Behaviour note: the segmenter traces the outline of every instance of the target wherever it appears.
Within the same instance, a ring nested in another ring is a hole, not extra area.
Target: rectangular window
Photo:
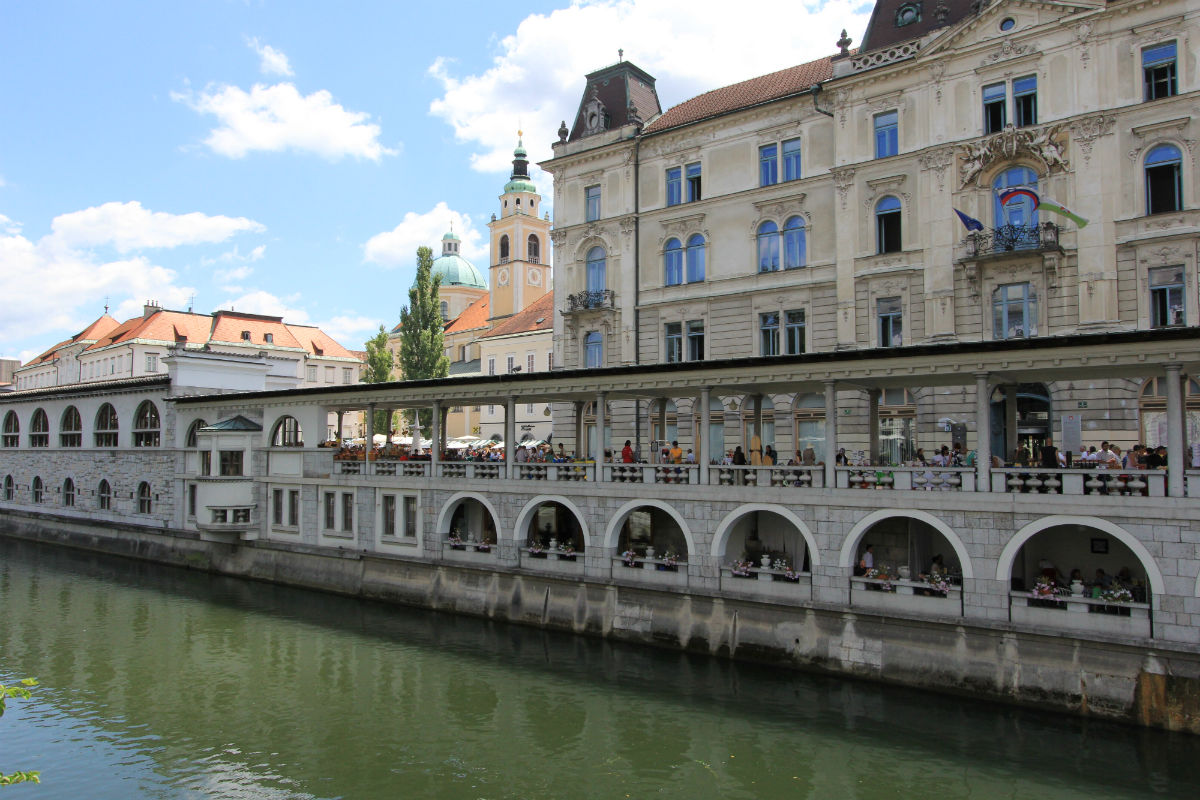
[[[705,329],[704,323],[701,319],[696,321],[689,321],[687,324],[687,335],[688,361],[704,361]]]
[[[997,133],[1003,129],[1007,121],[1006,98],[1006,84],[1002,82],[983,87],[984,134],[990,134]]]
[[[1142,54],[1144,89],[1144,100],[1149,101],[1177,95],[1177,77],[1176,73],[1177,53],[1176,41],[1144,48]]]
[[[1184,290],[1184,266],[1169,266],[1149,270],[1149,277],[1151,308],[1151,326],[1155,328],[1185,325]]]
[[[509,375],[514,372],[515,360],[515,356],[510,354],[506,358],[506,371]]]
[[[317,366],[307,366],[307,381],[314,384],[317,380]]]
[[[547,371],[552,371],[554,367],[554,356],[552,351],[547,354]]]
[[[893,156],[898,153],[898,111],[890,111],[874,116],[875,140],[875,158],[883,158]]]
[[[534,412],[534,403],[530,403],[526,405],[526,411],[527,415],[532,415]]]
[[[779,339],[779,315],[775,313],[760,314],[760,356],[774,356],[780,354]]]
[[[276,526],[280,526],[284,524],[284,489],[272,489],[272,524]]]
[[[796,180],[801,178],[801,141],[799,138],[785,141],[782,144],[783,168],[783,181],[789,181]]]
[[[588,333],[585,339],[585,366],[589,368],[597,368],[601,367],[603,360],[603,338],[601,333],[597,331],[593,331]]]
[[[760,147],[760,186],[767,186],[776,184],[779,179],[779,171],[778,148],[775,144]]]
[[[489,404],[487,409],[487,413],[490,417],[495,415],[495,404]]]
[[[354,522],[354,493],[342,493],[342,531],[348,533],[353,532]]]
[[[396,533],[396,495],[384,494],[382,500],[382,535],[388,537],[394,537]]]
[[[212,455],[211,451],[200,451],[200,474],[203,476],[210,476],[212,473]]]
[[[287,524],[291,526],[299,526],[299,500],[300,494],[299,490],[289,490],[288,495],[288,513]]]
[[[664,361],[668,363],[676,363],[682,361],[683,348],[682,345],[683,336],[682,331],[682,323],[678,322],[673,322],[665,324],[665,338]]]
[[[534,353],[528,353],[527,356],[526,373],[532,373],[535,371],[536,363],[536,357]]]
[[[403,505],[404,511],[404,522],[403,535],[407,537],[415,537],[417,533],[417,509],[416,498],[411,496],[405,496]]]
[[[585,221],[595,221],[600,219],[601,213],[601,187],[597,185],[585,187]]]
[[[335,380],[335,368],[332,366],[327,366],[325,369],[325,383],[333,383]]]
[[[495,357],[488,357],[488,375],[495,375]]]
[[[785,331],[786,351],[787,355],[796,355],[806,352],[806,318],[804,310],[793,310],[785,312]]]
[[[879,327],[878,347],[897,347],[903,345],[902,330],[902,309],[901,298],[897,297],[877,299],[877,311]]]
[[[221,476],[243,476],[243,461],[244,453],[240,450],[234,451],[219,451],[220,473]]]
[[[685,166],[686,176],[686,198],[687,202],[694,202],[702,199],[701,175],[701,163],[694,163]]]
[[[993,339],[1003,339],[1028,338],[1037,334],[1037,314],[1036,297],[1029,283],[998,286],[993,293]]]
[[[1017,127],[1025,127],[1037,124],[1037,76],[1029,76],[1013,80],[1014,111],[1015,123]]]
[[[682,169],[677,167],[666,170],[666,206],[673,206],[682,203]]]
[[[188,508],[187,513],[190,518],[196,517],[198,488],[196,484],[189,484],[188,489]]]
[[[336,494],[333,492],[325,492],[323,495],[323,515],[324,529],[329,530],[336,530]]]
[[[158,358],[157,354],[146,354],[145,360],[146,368],[145,366],[147,372],[156,372],[158,368]]]
[[[348,367],[343,368],[343,384],[351,384],[353,381],[353,369]]]

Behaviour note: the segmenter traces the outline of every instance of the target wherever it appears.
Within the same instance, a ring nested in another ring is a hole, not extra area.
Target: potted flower
[[[660,571],[677,571],[678,560],[676,555],[672,551],[668,551],[660,558],[657,568]]]
[[[735,561],[731,563],[731,572],[734,577],[745,578],[753,578],[755,577],[752,571],[753,564],[749,561],[741,560],[743,561]]]
[[[626,567],[635,568],[639,567],[635,550],[630,549],[623,552],[621,556],[623,563]]]
[[[559,560],[574,561],[576,560],[577,554],[572,542],[566,542],[561,545],[558,552],[557,557]]]
[[[936,571],[925,576],[925,582],[931,587],[931,591],[935,592],[943,596],[945,596],[949,590],[950,586],[947,575]]]
[[[544,559],[548,557],[540,542],[535,541],[530,543],[527,549],[529,555],[534,558],[539,558]]]
[[[452,550],[465,550],[466,545],[458,532],[455,531],[450,534],[448,541]]]
[[[485,541],[475,543],[474,548],[476,552],[488,553],[492,550],[493,543]]]
[[[882,591],[889,592],[894,591],[894,586],[891,582],[891,576],[885,567],[867,569],[865,577],[880,583],[876,584],[878,591]]]
[[[1106,603],[1111,603],[1116,604],[1133,602],[1133,596],[1129,589],[1122,586],[1115,585],[1103,591],[1100,596]]]

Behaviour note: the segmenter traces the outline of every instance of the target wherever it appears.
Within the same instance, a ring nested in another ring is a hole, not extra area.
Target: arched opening
[[[537,235],[530,234],[527,241],[527,260],[531,263],[540,263],[540,241]]]
[[[152,497],[150,484],[144,481],[139,484],[137,492],[138,508],[138,513],[145,514],[150,514],[152,511]]]
[[[676,405],[672,400],[665,398],[660,398],[649,403],[647,409],[649,417],[649,428],[651,435],[651,445],[653,449],[656,461],[666,461],[665,453],[669,451],[673,442],[678,441],[678,414]]]
[[[202,428],[207,427],[207,424],[202,418],[191,423],[188,429],[185,440],[185,447],[192,448],[198,447],[198,431]]]
[[[94,432],[95,446],[99,448],[114,448],[118,446],[119,421],[114,407],[110,403],[105,403],[98,409],[95,421]]]
[[[699,234],[694,234],[688,239],[686,253],[687,283],[701,282],[705,280],[706,266],[706,242],[703,236]]]
[[[805,219],[800,216],[795,216],[788,219],[785,224],[783,244],[785,269],[797,269],[805,266],[807,256]]]
[[[508,235],[506,234],[501,236],[499,243],[499,255],[500,263],[507,263],[510,258],[510,243]]]
[[[948,586],[960,586],[964,575],[962,556],[953,542],[931,522],[909,515],[886,515],[865,526],[854,545],[852,564],[854,574],[859,577],[889,581],[892,585],[883,584],[884,589],[894,589],[895,581],[923,582],[926,576],[939,574]],[[881,588],[878,583],[873,588]]]
[[[728,524],[723,534],[719,535],[716,554],[723,565],[734,565],[735,577],[753,577],[753,575],[737,574],[752,569],[771,569],[783,572],[806,573],[811,571],[809,547],[802,532],[795,522],[777,511],[759,509],[746,512]]]
[[[100,510],[111,510],[112,504],[112,491],[110,483],[106,480],[101,480],[98,486],[97,493],[97,505]]]
[[[1182,162],[1181,151],[1172,145],[1164,144],[1153,148],[1147,155],[1144,164],[1145,176],[1146,214],[1169,213],[1183,209],[1182,194]]]
[[[5,501],[13,502],[15,495],[15,482],[13,476],[10,474],[5,477],[3,485],[3,496]]]
[[[65,507],[73,507],[75,504],[75,486],[72,478],[66,478],[62,487],[62,505]]]
[[[31,422],[29,441],[30,447],[40,448],[49,447],[50,432],[50,428],[46,412],[43,409],[39,408],[34,411]]]
[[[825,438],[825,399],[823,395],[815,393],[806,393],[795,396],[793,403],[795,453],[794,458],[798,465],[813,466],[824,460]]]
[[[602,292],[607,288],[606,279],[606,252],[603,247],[595,246],[588,251],[586,261],[586,283],[587,291],[591,293]]]
[[[752,465],[765,464],[769,457],[774,464],[778,457],[775,451],[775,414],[774,403],[771,397],[766,395],[751,395],[744,398],[742,405],[742,427],[744,447],[748,461]]]
[[[43,502],[44,496],[44,485],[42,479],[35,475],[31,484],[31,489],[32,501],[39,504]]]
[[[724,406],[720,397],[710,395],[709,408],[709,424],[707,432],[703,431],[703,424],[699,399],[693,405],[692,427],[694,438],[695,456],[699,461],[703,436],[707,434],[710,442],[709,449],[710,463],[720,463],[725,453],[725,440],[724,431],[725,427]]]
[[[302,428],[298,420],[292,416],[286,415],[278,420],[272,430],[271,443],[273,447],[304,447]]]
[[[666,241],[664,252],[664,284],[668,286],[683,284],[683,248],[679,239],[671,238]]]
[[[3,429],[0,440],[0,444],[4,447],[18,447],[20,427],[19,418],[15,411],[10,410],[5,414],[3,425]]]
[[[758,265],[758,272],[778,271],[780,264],[780,237],[777,223],[768,220],[761,223],[758,227],[756,235],[756,242]]]
[[[447,521],[447,529],[441,533],[444,539],[458,539],[465,543],[476,543],[494,545],[498,542],[497,526],[491,512],[480,500],[470,497],[463,497],[456,502],[451,512],[444,517]]]
[[[877,246],[877,253],[901,252],[902,248],[901,213],[902,209],[900,201],[895,196],[886,196],[878,201],[875,207],[875,215]]]
[[[605,412],[605,420],[603,442],[603,448],[598,447],[596,432],[596,402],[590,402],[584,406],[582,414],[585,453],[590,460],[598,460],[603,454],[603,450],[612,451],[612,426],[611,405],[607,405]]]
[[[1003,456],[1007,463],[1031,463],[1051,433],[1051,403],[1049,390],[1043,383],[999,386],[993,391],[991,401],[991,426],[992,452]]]
[[[133,447],[156,447],[160,446],[161,426],[159,413],[155,404],[147,400],[140,404],[135,415]]]
[[[1166,379],[1150,378],[1142,386],[1139,402],[1141,441],[1149,447],[1166,446],[1168,439],[1168,426],[1166,408]],[[1186,383],[1185,408],[1185,442],[1200,442],[1200,384],[1194,379],[1188,379]]]
[[[60,447],[82,447],[82,424],[81,415],[75,406],[69,406],[62,415],[60,423]]]
[[[522,540],[527,549],[550,551],[556,550],[581,553],[585,551],[586,544],[582,526],[579,519],[572,510],[560,502],[549,501],[539,504],[530,514]]]
[[[641,506],[629,511],[621,523],[617,543],[617,551],[627,566],[639,566],[637,559],[650,559],[660,562],[658,566],[674,572],[679,564],[686,564],[689,555],[686,537],[676,518],[664,509],[656,506]]]

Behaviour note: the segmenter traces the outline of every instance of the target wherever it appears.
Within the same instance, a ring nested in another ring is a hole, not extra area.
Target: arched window
[[[510,258],[510,244],[508,235],[506,234],[501,236],[499,243],[499,255],[500,263],[507,263]]]
[[[146,400],[138,407],[135,417],[133,434],[134,436],[133,447],[158,447],[160,443],[160,430],[161,424],[158,410],[153,402]]]
[[[587,291],[592,292],[602,292],[607,288],[606,279],[606,252],[603,247],[595,246],[588,251],[586,262],[586,269]]]
[[[1144,383],[1140,396],[1139,408],[1141,421],[1141,441],[1149,447],[1155,447],[1168,444],[1168,417],[1166,411],[1167,384],[1165,379],[1149,378]],[[1200,383],[1190,377],[1186,382],[1184,399],[1185,417],[1185,442],[1200,441]]]
[[[144,481],[139,484],[137,492],[138,504],[138,513],[145,514],[150,514],[152,511],[152,503],[151,488],[149,483]]]
[[[118,446],[118,430],[119,426],[118,417],[114,407],[108,403],[104,403],[97,412],[94,429],[94,439],[96,447],[105,448],[114,448]]]
[[[449,309],[448,302],[443,300],[444,301],[440,301],[439,310],[440,315],[443,321],[449,320]]]
[[[192,448],[198,447],[198,431],[202,428],[207,427],[207,423],[201,419],[192,422],[187,431],[185,442],[185,447]]]
[[[784,264],[784,269],[795,269],[806,266],[806,240],[805,219],[800,216],[794,216],[786,221],[783,234]]]
[[[683,249],[680,240],[676,238],[671,238],[666,243],[664,254],[664,263],[665,285],[669,286],[683,284]]]
[[[1153,214],[1173,212],[1182,210],[1182,161],[1179,149],[1171,145],[1160,145],[1151,150],[1145,160],[1146,214]]]
[[[299,421],[291,416],[284,416],[278,420],[273,429],[271,438],[272,446],[279,447],[304,447],[303,434]]]
[[[5,414],[3,425],[3,431],[0,439],[0,443],[4,447],[18,447],[20,426],[19,419],[15,411],[10,410]]]
[[[62,491],[62,505],[66,507],[71,507],[75,505],[75,486],[72,478],[66,478],[63,484]]]
[[[812,466],[825,460],[825,399],[823,394],[814,393],[798,394],[793,401],[794,425],[794,441],[797,461],[802,464]],[[806,464],[805,450],[813,450],[806,458],[813,463]]]
[[[42,479],[39,477],[34,477],[31,486],[33,502],[39,504],[43,502],[44,496],[44,485]]]
[[[112,504],[112,491],[111,486],[107,480],[102,480],[99,484],[97,491],[97,505],[100,510],[111,510]]]
[[[759,272],[777,271],[780,266],[780,243],[779,230],[777,224],[771,221],[765,221],[758,226],[757,237],[757,253]]]
[[[601,332],[597,331],[591,331],[586,334],[584,342],[584,357],[585,367],[590,368],[600,368],[603,364],[603,336]]]
[[[1009,199],[1007,203],[1001,204],[1000,195],[1005,189],[1026,188],[1036,193],[1038,184],[1037,174],[1029,167],[1013,167],[999,174],[993,181],[994,211],[994,221],[997,228],[1007,225],[1022,229],[1036,228],[1038,224],[1038,214],[1032,197],[1025,195],[1019,195]]]
[[[527,243],[527,260],[531,263],[540,263],[540,239],[534,234],[530,234]]]
[[[7,475],[4,480],[3,487],[3,497],[5,501],[12,501],[15,496],[15,483],[12,475]]]
[[[82,447],[82,423],[80,414],[75,406],[69,406],[63,413],[60,424],[60,447]]]
[[[32,417],[29,440],[30,447],[48,447],[50,438],[48,417],[46,413],[42,408],[36,409]]]
[[[881,254],[902,251],[901,220],[901,203],[895,196],[885,196],[878,201],[875,208],[875,212],[877,243],[877,252]]]
[[[688,239],[686,253],[687,279],[688,283],[702,282],[705,278],[705,256],[706,244],[703,236],[695,234]]]
[[[881,463],[899,465],[912,459],[916,450],[916,400],[909,390],[902,388],[888,388],[881,393],[878,409],[879,417],[878,439],[879,443],[879,455]]]

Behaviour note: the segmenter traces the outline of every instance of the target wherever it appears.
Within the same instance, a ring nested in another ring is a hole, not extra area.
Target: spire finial
[[[623,61],[623,52],[624,54],[623,48],[619,48],[618,53],[618,60],[619,62]]]
[[[849,51],[849,47],[853,40],[849,37],[848,37],[846,29],[843,29],[841,33],[841,38],[837,41],[836,45],[840,48],[839,57],[844,57],[850,55]]]
[[[107,294],[105,297],[104,312],[107,316],[109,312],[109,297]]]

